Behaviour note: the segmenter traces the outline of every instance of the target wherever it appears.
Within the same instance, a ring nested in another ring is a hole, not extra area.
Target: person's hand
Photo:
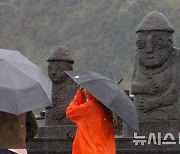
[[[83,88],[81,87],[78,89],[83,90]]]
[[[138,104],[138,108],[141,110],[145,113],[157,107],[158,107],[157,103],[152,100],[151,100],[147,98],[144,97],[140,99]]]
[[[77,92],[78,93],[84,93],[83,90],[84,89],[80,87]]]
[[[87,90],[83,88],[82,89],[82,90],[85,95]]]
[[[84,95],[85,99],[84,104],[87,100],[87,90],[83,88],[82,87],[82,91]]]

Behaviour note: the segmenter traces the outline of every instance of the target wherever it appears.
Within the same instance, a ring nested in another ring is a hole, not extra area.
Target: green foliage
[[[47,62],[46,60],[51,53],[54,47],[59,45],[63,45],[67,47],[75,61],[74,69],[84,70],[84,69],[96,71],[108,77],[117,82],[122,78],[123,78],[122,86],[126,89],[130,89],[131,80],[133,69],[133,64],[135,52],[135,38],[136,36],[134,30],[135,28],[146,14],[155,10],[162,12],[172,24],[176,30],[174,36],[176,46],[180,43],[180,28],[180,5],[179,0],[99,0],[62,0],[58,1],[52,0],[1,0],[0,3],[0,42],[1,48],[3,48],[21,51],[24,55],[45,70],[47,70]]]

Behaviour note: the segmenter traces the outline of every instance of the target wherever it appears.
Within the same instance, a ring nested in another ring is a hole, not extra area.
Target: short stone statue
[[[58,46],[60,47],[54,49],[54,51],[50,57],[48,59],[49,64],[48,67],[48,74],[53,83],[52,90],[52,106],[47,109],[46,117],[45,120],[46,126],[52,126],[65,125],[72,124],[66,117],[66,116],[65,112],[67,107],[73,98],[78,88],[74,81],[66,74],[65,75],[64,71],[69,71],[73,70],[73,66],[74,60],[69,56],[68,51],[65,47],[61,46]]]
[[[167,19],[163,14],[159,12],[154,11],[147,14],[144,18],[140,23],[136,29],[137,36],[136,45],[136,54],[132,86],[132,92],[135,97],[135,103],[138,109],[140,121],[147,120],[180,120],[180,97],[179,99],[180,91],[180,53],[179,49],[173,47],[173,37],[174,29]]]

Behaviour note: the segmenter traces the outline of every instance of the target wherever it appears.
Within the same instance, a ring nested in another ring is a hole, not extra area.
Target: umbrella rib
[[[3,58],[2,60],[4,61],[5,58],[9,57],[14,54],[18,52],[19,51],[11,51],[10,53],[4,57]],[[10,50],[3,49],[5,51],[10,51]],[[0,53],[1,51],[2,49],[0,49]]]
[[[4,52],[9,52],[8,55],[7,55],[0,60],[3,60],[4,62],[4,59],[10,56],[15,53],[19,52],[17,51],[13,51],[7,50],[5,49],[0,49],[0,52],[3,50],[3,52],[6,51]]]
[[[90,81],[103,80],[107,80],[113,83],[115,83],[115,82],[106,78],[97,78],[99,79],[94,79]],[[88,82],[89,81],[83,81],[85,82],[78,83],[80,84]],[[78,82],[76,80],[73,81]]]
[[[116,84],[118,87],[119,88],[118,84],[113,81],[106,78],[98,78],[100,79],[95,79],[92,81],[103,80],[107,80],[111,82]],[[79,83],[82,84],[87,82],[89,81],[86,81],[84,82]],[[115,98],[118,97],[118,92],[115,97]],[[126,101],[125,100],[125,99],[122,98],[122,100]],[[128,97],[128,96],[127,95],[127,97]]]
[[[122,100],[126,102],[127,101],[123,98],[121,98]],[[118,94],[117,94],[115,98],[119,97],[118,96]],[[127,95],[126,93],[127,97],[129,97],[128,95]],[[125,93],[125,92],[124,91],[124,93]],[[130,99],[131,98],[129,98],[129,99]]]
[[[119,115],[117,115],[123,119],[123,121],[124,121],[133,129],[137,129],[135,128],[133,127],[135,126],[131,126],[131,124],[132,120],[126,121],[128,120],[124,120],[124,117],[122,117]],[[130,116],[132,116],[128,114],[130,113],[126,113],[126,117],[130,117],[128,118],[131,119]],[[116,104],[117,102],[116,103],[115,101],[118,96],[118,94],[117,94],[113,102],[114,103],[115,102]],[[125,102],[126,102],[125,99],[121,99]],[[128,102],[127,105],[129,106]],[[135,120],[137,119],[135,118],[134,116]],[[134,105],[133,104],[133,106],[134,106]],[[132,108],[133,108],[133,107],[132,106]],[[134,107],[134,109],[135,109],[135,108]]]
[[[40,88],[44,91],[42,92],[46,95],[44,96],[48,98],[47,100],[49,100],[48,103],[51,102],[48,97],[44,90],[40,84],[41,83],[37,82],[38,85],[40,85]],[[44,107],[44,105],[43,105],[39,107],[38,108]],[[35,110],[37,107],[36,105],[34,108]],[[19,112],[22,113],[22,112],[23,111]],[[31,109],[33,110],[33,108]],[[28,109],[27,111],[29,111]],[[39,104],[39,103],[38,102],[38,104]]]
[[[31,78],[33,80],[35,80],[33,81],[37,83],[36,84],[40,85],[40,88],[42,88],[43,92],[48,99],[49,100],[49,99],[46,93],[39,82],[29,76],[27,77]],[[5,63],[11,65],[13,67],[18,69],[19,71],[27,76],[28,75],[16,67],[9,63],[5,61]],[[13,82],[12,83],[16,94],[16,100],[18,101],[17,93],[15,88],[15,84],[14,86]],[[13,81],[12,78],[10,76],[9,69],[5,68],[8,70],[8,75],[11,80],[12,82]],[[19,112],[19,107],[17,112],[18,114]],[[18,104],[17,102],[17,106],[18,108]],[[5,67],[6,67],[6,66],[5,65]],[[49,102],[50,102],[51,101],[49,101]]]
[[[5,63],[10,65],[15,68],[19,70],[19,71],[27,76],[27,75],[26,73],[25,73],[17,67],[13,65],[12,64],[7,62],[8,61],[4,61]],[[18,101],[18,99],[17,94],[18,96],[16,89],[15,88],[15,84],[14,86],[13,82],[12,83],[15,91],[16,97],[16,101]],[[33,77],[28,76],[30,78],[33,80],[38,84],[41,84],[39,82],[32,78]],[[12,78],[10,76],[9,69],[5,68],[8,70],[8,74],[11,80],[12,82],[13,81]],[[17,113],[19,113],[19,107],[17,102],[17,109],[18,109]],[[43,89],[43,91],[44,91],[44,90]]]
[[[31,79],[37,81],[35,82],[39,82],[37,80],[30,76],[28,74],[21,70],[17,67],[14,65],[13,65],[7,61],[5,62],[7,63],[13,67],[17,69],[24,74],[31,78]],[[23,65],[24,65],[24,64],[23,63]],[[27,65],[27,64],[26,63],[26,65]]]
[[[7,73],[11,81],[13,81],[10,75],[9,69],[7,69],[6,63],[8,63],[4,61],[5,63],[4,62],[5,69],[6,69],[8,73]],[[13,82],[12,83],[15,93],[16,100],[18,103],[17,92],[15,89],[15,86]],[[18,106],[17,103],[16,105]],[[18,110],[17,113],[19,112]],[[18,108],[17,107],[17,109],[18,109]]]
[[[9,60],[5,59],[6,58],[12,56],[12,54],[9,55],[5,57],[4,58],[4,60],[8,62],[18,63],[21,64],[25,65],[29,65],[29,64],[21,62],[22,61],[15,61],[8,59]],[[20,53],[21,57],[22,55],[23,57],[26,61],[26,62],[30,63],[31,66],[37,67],[37,65],[32,62],[21,54]],[[13,54],[15,54],[14,52]]]
[[[102,78],[93,79],[92,81],[103,80],[107,80],[112,83],[116,84],[118,87],[119,88],[118,84],[115,82],[107,78],[104,77]],[[80,83],[78,83],[79,82],[74,79],[75,78],[73,78],[75,82],[78,82],[76,83],[81,84],[88,82],[89,81],[85,81]],[[117,95],[116,94],[115,98],[118,96],[118,92]],[[121,98],[124,100],[126,99]],[[82,75],[85,76],[87,75]],[[127,97],[128,97],[128,96],[127,95]]]

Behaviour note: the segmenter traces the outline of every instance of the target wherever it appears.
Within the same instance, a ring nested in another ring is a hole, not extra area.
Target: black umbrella
[[[111,80],[96,73],[91,71],[66,71],[65,73],[69,75],[72,79],[82,87],[86,89],[94,96],[103,104],[108,108],[119,116],[133,129],[137,131],[139,130],[139,122],[136,108],[135,106],[131,100],[124,91],[119,86],[119,85]]]

